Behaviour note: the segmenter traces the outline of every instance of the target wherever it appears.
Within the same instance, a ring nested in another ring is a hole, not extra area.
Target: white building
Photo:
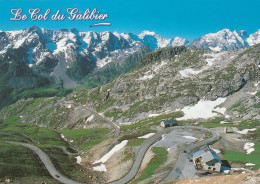
[[[218,156],[213,150],[208,147],[205,148],[194,153],[193,154],[193,161],[194,165],[198,170],[211,171],[216,171],[220,172],[221,168],[222,162]]]

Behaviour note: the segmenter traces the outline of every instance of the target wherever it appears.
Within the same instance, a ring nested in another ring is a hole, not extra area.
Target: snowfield
[[[140,80],[144,80],[151,79],[155,76],[152,74],[148,74],[150,75],[145,75],[142,77],[138,79]]]
[[[257,91],[253,92],[245,92],[248,94],[255,96],[257,93]]]
[[[255,166],[255,164],[253,163],[246,163],[245,166]]]
[[[105,165],[103,164],[101,164],[101,165],[93,167],[93,170],[101,172],[106,172],[107,170]]]
[[[81,164],[82,158],[80,156],[76,156],[78,157],[75,157],[77,161],[78,164]]]
[[[222,50],[219,46],[215,46],[217,47],[209,47],[212,51],[219,52]]]
[[[152,79],[154,76],[159,70],[160,69],[165,65],[168,63],[165,61],[161,61],[161,62],[158,66],[158,64],[153,65],[150,71],[147,71],[143,77],[141,77],[138,79],[136,80],[143,80]]]
[[[98,166],[94,166],[93,169],[93,170],[101,172],[105,172],[107,171],[106,167],[104,163],[112,156],[121,149],[128,143],[128,140],[123,140],[122,142],[116,145],[106,154],[99,160],[97,160],[94,162],[92,163],[95,164],[102,163]]]
[[[92,119],[93,121],[94,115],[92,115],[88,117],[86,121],[86,122],[90,122]]]
[[[140,139],[146,139],[153,136],[155,133],[149,133],[143,136],[137,137]]]
[[[116,145],[105,155],[99,160],[96,160],[93,164],[101,163],[105,163],[108,159],[125,146],[126,146],[126,145],[128,142],[128,140],[123,140],[122,142]]]
[[[68,141],[67,138],[65,138],[64,134],[60,134],[61,138],[65,141]]]
[[[242,134],[246,134],[250,131],[255,131],[257,129],[255,128],[251,129],[245,129],[241,131],[236,131],[237,133]]]
[[[184,77],[190,77],[190,75],[195,75],[202,72],[203,70],[203,69],[195,71],[195,70],[191,68],[187,68],[189,69],[185,69],[178,72]]]
[[[221,61],[221,56],[225,53],[223,52],[219,53],[216,53],[204,54],[204,56],[208,56],[211,58],[207,58],[206,61],[208,66],[212,66],[213,64]]]
[[[161,114],[150,114],[148,115],[149,119],[151,117],[156,117],[160,115]]]
[[[187,77],[191,77],[191,75],[196,75],[204,71],[205,70],[206,70],[214,64],[219,62],[221,61],[221,57],[224,53],[223,52],[219,53],[216,53],[212,52],[214,53],[204,54],[204,56],[209,57],[211,57],[206,59],[207,65],[202,67],[203,68],[199,70],[195,70],[191,68],[188,68],[180,71],[178,72],[182,75],[180,76]]]
[[[202,118],[206,119],[211,118],[216,116],[217,114],[216,112],[224,113],[227,110],[224,108],[215,107],[225,102],[226,98],[218,98],[217,100],[213,101],[207,101],[201,100],[196,104],[193,106],[187,106],[180,110],[182,110],[184,114],[184,116],[180,118],[177,118],[177,120],[182,120],[195,119]]]
[[[245,143],[244,148],[244,149],[247,153],[248,154],[253,153],[251,152],[255,151],[254,146],[256,144],[249,142],[247,143]]]

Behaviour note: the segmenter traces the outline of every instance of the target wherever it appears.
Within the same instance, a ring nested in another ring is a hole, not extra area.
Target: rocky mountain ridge
[[[237,32],[236,30],[232,32],[228,29],[224,29],[216,33],[207,34],[191,42],[186,39],[178,37],[168,39],[155,33],[156,32],[144,31],[138,35],[130,33],[122,33],[120,34],[116,32],[112,33],[108,31],[102,32],[96,32],[92,31],[86,32],[81,32],[75,29],[71,29],[49,30],[37,27],[32,27],[27,29],[16,31],[1,31],[0,40],[1,40],[0,53],[1,56],[5,55],[10,49],[17,49],[22,48],[26,50],[25,57],[22,59],[31,67],[39,65],[48,58],[52,59],[60,53],[64,53],[67,64],[66,68],[69,69],[75,60],[76,55],[79,54],[83,57],[87,57],[90,60],[94,60],[95,67],[101,67],[114,60],[116,60],[124,54],[127,55],[131,55],[138,48],[146,46],[153,50],[170,46],[180,46],[184,45],[192,47],[207,49],[214,51],[234,50],[235,49],[243,48],[257,44],[260,42],[260,30],[254,33],[249,35],[243,30]]]
[[[64,98],[55,98],[55,100],[46,98],[41,100],[50,102],[41,105],[42,111],[47,111],[50,107],[53,113],[45,114],[40,110],[27,114],[26,105],[34,103],[34,99],[23,100],[1,110],[0,117],[3,119],[14,113],[22,115],[25,121],[45,126],[58,127],[70,126],[77,127],[87,127],[93,124],[97,125],[99,123],[94,120],[90,122],[82,121],[88,117],[88,109],[91,109],[100,115],[105,117],[118,124],[130,124],[139,122],[145,119],[167,116],[173,113],[183,121],[191,119],[199,121],[210,118],[219,117],[228,121],[240,121],[246,119],[259,119],[259,87],[260,69],[259,56],[260,44],[246,48],[233,51],[227,51],[218,53],[200,49],[183,47],[168,47],[144,54],[135,68],[126,74],[122,75],[113,81],[105,85],[88,90],[84,89],[76,90]],[[199,109],[205,111],[206,116],[200,117],[189,114],[189,109],[195,112]],[[67,119],[57,123],[57,117],[63,116],[65,111]],[[246,84],[242,83],[242,77]]]
[[[1,82],[0,97],[1,101],[7,99],[5,94],[17,93],[25,90],[52,86],[55,85],[55,88],[74,88],[86,83],[87,86],[93,87],[110,82],[118,76],[129,71],[135,67],[144,53],[161,48],[178,46],[195,47],[217,51],[231,50],[248,47],[256,44],[260,42],[260,31],[249,35],[245,31],[233,32],[227,29],[222,30],[216,33],[211,33],[193,41],[189,42],[185,39],[178,37],[170,39],[165,38],[153,32],[145,31],[138,35],[127,33],[96,32],[92,31],[88,32],[81,32],[75,29],[71,29],[49,30],[37,27],[32,27],[27,29],[16,31],[4,31],[0,32],[0,84]]]

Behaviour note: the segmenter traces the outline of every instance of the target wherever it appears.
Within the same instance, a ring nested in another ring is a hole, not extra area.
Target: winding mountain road
[[[52,176],[54,178],[62,183],[69,184],[82,184],[80,183],[70,179],[66,176],[62,174],[58,171],[56,169],[52,163],[48,155],[39,148],[30,144],[18,142],[10,141],[6,141],[7,143],[12,144],[19,145],[28,148],[32,150],[38,155],[42,162],[45,166],[48,171]]]
[[[160,139],[161,139],[162,135],[170,132],[177,129],[189,128],[190,129],[199,129],[201,130],[210,132],[212,135],[212,137],[206,140],[204,140],[187,147],[184,151],[188,153],[184,153],[178,158],[182,158],[188,154],[192,150],[207,144],[209,144],[218,140],[219,140],[219,135],[215,132],[209,129],[201,127],[193,126],[177,126],[175,127],[170,127],[163,130],[157,133],[152,137],[143,143],[139,148],[135,154],[135,159],[131,169],[130,170],[125,176],[118,180],[110,183],[108,184],[124,184],[129,182],[136,176],[138,172],[144,157],[146,153],[150,146]],[[7,143],[12,144],[23,146],[32,150],[37,154],[45,166],[48,171],[52,176],[52,177],[61,182],[67,184],[82,184],[80,183],[72,180],[62,174],[58,171],[56,169],[52,163],[48,155],[39,148],[33,145],[25,143],[11,141],[7,141]],[[176,168],[182,168],[182,162],[178,160],[176,164],[175,163],[175,167],[170,174],[175,171]]]
[[[120,126],[113,122],[108,119],[99,113],[98,113],[92,109],[88,107],[85,107],[85,109],[89,110],[91,113],[97,116],[106,121],[112,126],[113,126],[114,130],[115,128],[115,133],[114,134],[116,138],[120,133]]]
[[[141,165],[143,159],[145,155],[145,154],[151,145],[161,138],[163,134],[169,133],[171,131],[177,129],[189,128],[194,129],[199,129],[201,130],[210,132],[212,135],[212,137],[206,140],[201,141],[190,146],[189,146],[185,149],[187,153],[188,152],[189,152],[196,148],[200,147],[204,145],[209,144],[218,140],[219,140],[219,135],[215,132],[209,129],[201,127],[193,126],[177,126],[175,127],[171,127],[164,129],[165,130],[159,132],[149,139],[143,143],[137,151],[135,155],[135,159],[131,169],[130,170],[124,177],[116,181],[109,183],[112,184],[122,184],[130,182],[137,174]],[[182,162],[177,162],[176,166],[174,167],[176,168],[180,167],[181,163]]]

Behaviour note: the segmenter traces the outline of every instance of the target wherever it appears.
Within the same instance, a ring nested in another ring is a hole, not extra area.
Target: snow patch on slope
[[[251,163],[246,163],[245,166],[255,166],[257,164]]]
[[[246,134],[250,131],[255,131],[257,129],[255,128],[251,129],[245,129],[241,131],[236,131],[237,133],[242,134]]]
[[[209,47],[212,51],[219,52],[222,50],[219,46],[215,46],[217,47]]]
[[[187,106],[182,109],[184,116],[180,118],[177,118],[177,120],[183,120],[194,119],[203,118],[205,119],[214,117],[218,114],[217,113],[213,111],[218,111],[225,112],[226,109],[224,108],[215,107],[225,102],[226,98],[219,98],[214,101],[207,101],[201,100],[196,104],[193,106]]]
[[[94,115],[92,115],[88,117],[86,121],[87,122],[91,121],[92,119],[93,121]]]
[[[93,167],[93,170],[101,172],[106,172],[107,170],[105,164],[101,164],[101,165]]]
[[[17,49],[18,48],[23,44],[28,37],[24,37],[24,38],[18,40],[14,43],[14,47],[13,48]]]
[[[155,75],[163,66],[167,64],[167,63],[166,61],[162,61],[159,65],[157,64],[153,65],[151,69],[152,70],[147,71],[144,76],[136,80],[143,80],[152,79]]]
[[[207,63],[207,65],[203,67],[203,68],[199,70],[195,70],[191,68],[188,68],[180,71],[178,72],[182,75],[180,76],[187,77],[191,77],[192,75],[196,75],[204,71],[205,70],[206,70],[216,63],[221,61],[221,57],[224,53],[225,52],[217,53],[211,52],[213,53],[209,53],[202,55],[208,57],[210,57],[205,60]]]
[[[128,143],[128,140],[123,140],[122,142],[116,145],[106,154],[99,160],[96,160],[93,164],[101,163],[105,163],[108,159],[121,149]]]
[[[223,51],[222,53],[210,53],[202,55],[208,57],[210,57],[206,59],[207,64],[208,66],[212,66],[214,63],[222,61],[221,60],[221,56],[223,55]]]
[[[77,161],[78,164],[81,164],[82,158],[80,156],[76,156],[78,157],[75,157]]]
[[[144,75],[143,77],[139,78],[139,80],[143,80],[152,79],[154,76],[154,74],[149,74],[151,75]]]
[[[255,151],[254,146],[256,144],[249,142],[244,144],[244,149],[247,153],[248,154],[253,153],[251,152]]]
[[[187,68],[189,69],[185,69],[178,72],[184,77],[190,77],[190,75],[195,75],[202,72],[203,70],[203,69],[195,71],[195,70],[191,68]]]
[[[140,139],[146,139],[153,136],[155,133],[149,133],[143,136],[137,137]]]

